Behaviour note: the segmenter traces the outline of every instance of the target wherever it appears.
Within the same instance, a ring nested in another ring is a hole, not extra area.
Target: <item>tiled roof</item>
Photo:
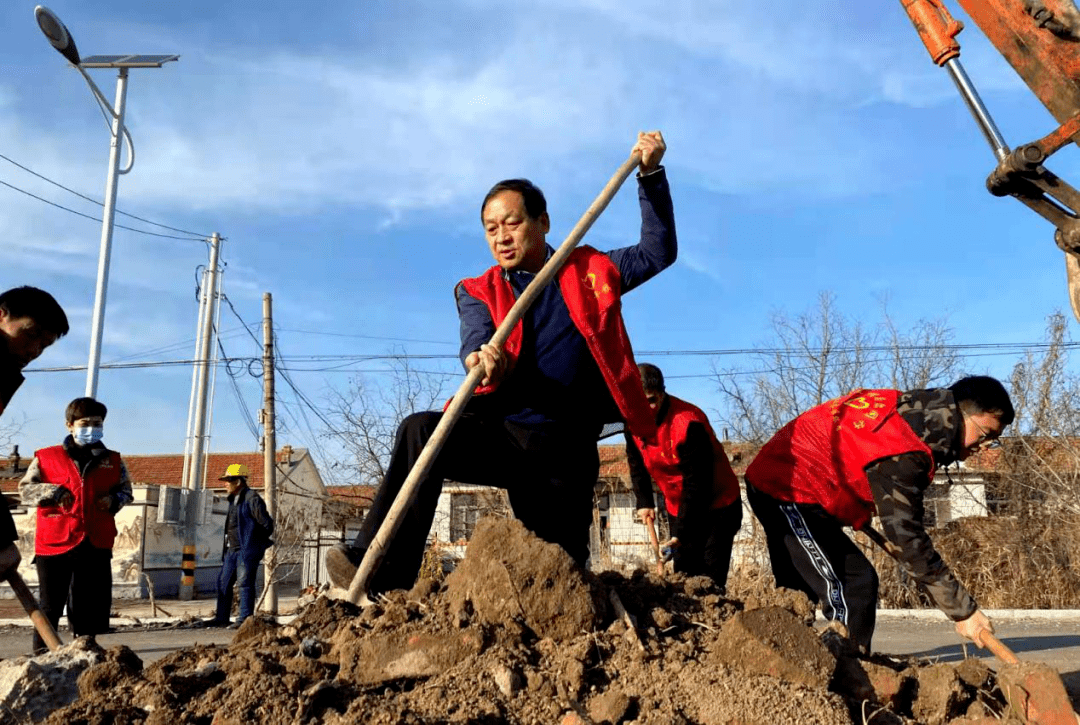
[[[184,459],[182,454],[122,454],[132,483],[139,484],[180,486],[183,473]],[[264,487],[264,458],[261,452],[242,452],[238,453],[212,453],[207,457],[206,484],[209,489],[225,489],[225,482],[216,480],[231,463],[245,464],[249,470],[248,484],[251,488],[260,489]],[[13,471],[9,462],[0,458],[0,491],[5,493],[17,491],[18,482],[25,473],[31,458],[23,458],[18,471]],[[303,449],[290,449],[291,453],[290,461],[295,465],[308,453]],[[286,447],[278,450],[278,461],[284,461]]]
[[[376,486],[366,485],[348,485],[346,486],[328,486],[326,489],[332,500],[338,500],[359,505],[363,507],[371,506],[376,490]]]
[[[599,445],[600,466],[599,475],[600,479],[609,479],[616,478],[629,485],[629,475],[625,450],[625,445]]]
[[[629,473],[624,445],[599,445],[600,459],[600,469],[599,478],[604,479],[617,479],[628,485],[630,480]],[[729,441],[723,445],[736,474],[742,476],[750,462],[761,446],[755,444]]]
[[[138,455],[122,454],[133,484],[141,484],[181,486],[184,466],[184,456],[180,454],[164,454]],[[237,463],[247,466],[250,474],[248,480],[249,488],[260,489],[264,487],[264,458],[261,452],[245,452],[241,453],[211,453],[206,459],[206,487],[212,489],[225,489],[225,482],[217,480],[230,464]]]

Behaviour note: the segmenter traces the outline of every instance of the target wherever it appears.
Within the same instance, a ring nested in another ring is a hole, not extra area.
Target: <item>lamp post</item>
[[[91,340],[85,396],[96,397],[109,269],[118,177],[130,171],[134,161],[134,150],[130,135],[124,124],[124,114],[129,68],[159,68],[166,62],[178,60],[179,55],[109,55],[81,58],[70,32],[54,12],[43,6],[37,6],[34,11],[38,24],[49,41],[84,77],[99,104],[112,117],[109,163],[105,195],[99,258],[91,333]],[[110,103],[85,71],[89,68],[118,68],[115,103]],[[121,136],[126,137],[129,149],[128,165],[120,170]]]

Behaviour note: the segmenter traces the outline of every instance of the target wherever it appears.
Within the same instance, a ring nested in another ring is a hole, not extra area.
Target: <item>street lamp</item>
[[[129,132],[123,122],[129,68],[159,68],[166,62],[178,60],[179,55],[104,55],[81,58],[69,31],[56,14],[44,6],[36,6],[35,13],[37,23],[49,41],[84,77],[99,104],[112,117],[109,165],[107,177],[97,279],[91,333],[91,343],[85,396],[96,397],[106,296],[115,210],[118,175],[128,173],[134,164],[134,149]],[[117,68],[118,73],[115,103],[111,105],[86,72],[87,68]],[[124,169],[119,168],[121,152],[121,136],[126,137],[129,150],[128,163]]]

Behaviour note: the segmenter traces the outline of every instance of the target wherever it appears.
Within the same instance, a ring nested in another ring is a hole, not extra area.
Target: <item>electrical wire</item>
[[[0,180],[0,185],[4,186],[49,205],[87,219],[101,223],[102,219],[75,210],[44,198],[2,180]],[[160,238],[207,243],[209,240],[199,238],[164,234],[155,232],[152,232],[114,223],[113,227],[137,233]]]
[[[231,384],[231,388],[240,410],[242,420],[257,443],[260,439],[257,424],[253,419],[250,409],[244,399],[237,380],[237,375],[234,374],[228,363],[230,359],[225,351],[220,338],[217,341],[226,374]]]
[[[34,176],[76,196],[99,206],[105,207],[103,202],[70,188],[39,173],[3,154],[0,154],[1,159]],[[121,210],[116,208],[115,213],[155,226],[179,233],[191,235],[200,239],[209,237],[210,235],[174,227],[147,219]]]
[[[322,331],[302,330],[285,328],[281,328],[281,332],[291,332],[301,334],[328,336],[334,337],[355,338],[390,341],[393,342],[409,342],[433,344],[438,344],[459,345],[459,343],[442,340],[432,340],[408,338],[387,337],[361,334],[328,332]]]
[[[341,367],[341,363],[328,367],[316,368],[287,366],[281,363],[289,362],[293,363],[350,360],[352,364],[385,360],[444,359],[457,359],[454,355],[373,354],[369,355],[322,355],[278,356],[275,368],[283,372],[336,372]],[[120,362],[100,365],[100,369],[133,369],[186,366],[203,361],[194,359],[130,362]],[[1000,357],[1045,349],[1045,345],[1040,343],[1025,347],[1014,347],[1010,349],[980,352],[961,353],[956,356],[962,359],[970,359],[986,357]],[[24,369],[22,373],[65,372],[85,371],[87,365],[72,365],[41,368]],[[713,372],[693,376],[685,375],[680,377],[706,377],[746,375],[755,375],[769,370],[739,370],[727,372]],[[894,358],[890,356],[852,361],[840,360],[829,364],[845,366],[886,362]],[[261,363],[261,356],[229,358],[233,361],[243,361],[251,365]],[[784,351],[773,351],[793,357],[809,357],[810,353],[794,350]],[[346,372],[394,373],[392,369],[347,370]],[[1080,347],[1080,343],[1062,343],[1062,349],[1073,349]],[[698,355],[698,351],[670,351],[670,354]],[[907,350],[935,350],[943,347],[930,345]],[[815,370],[817,365],[790,368],[797,370]],[[424,371],[419,372],[434,374],[447,374],[446,371]],[[637,357],[660,354],[655,352],[638,353]],[[831,353],[836,354],[844,351],[835,348]],[[758,354],[754,351],[742,354]]]

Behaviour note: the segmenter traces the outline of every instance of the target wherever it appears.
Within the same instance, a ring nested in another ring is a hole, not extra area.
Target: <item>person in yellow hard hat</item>
[[[274,524],[261,497],[247,486],[249,472],[246,465],[235,463],[230,465],[219,479],[226,482],[229,505],[226,521],[222,565],[217,584],[216,616],[206,624],[210,626],[237,628],[254,613],[255,595],[255,583],[258,566],[266,550],[272,543]],[[239,613],[236,623],[229,625],[233,595],[233,586],[239,581]]]

